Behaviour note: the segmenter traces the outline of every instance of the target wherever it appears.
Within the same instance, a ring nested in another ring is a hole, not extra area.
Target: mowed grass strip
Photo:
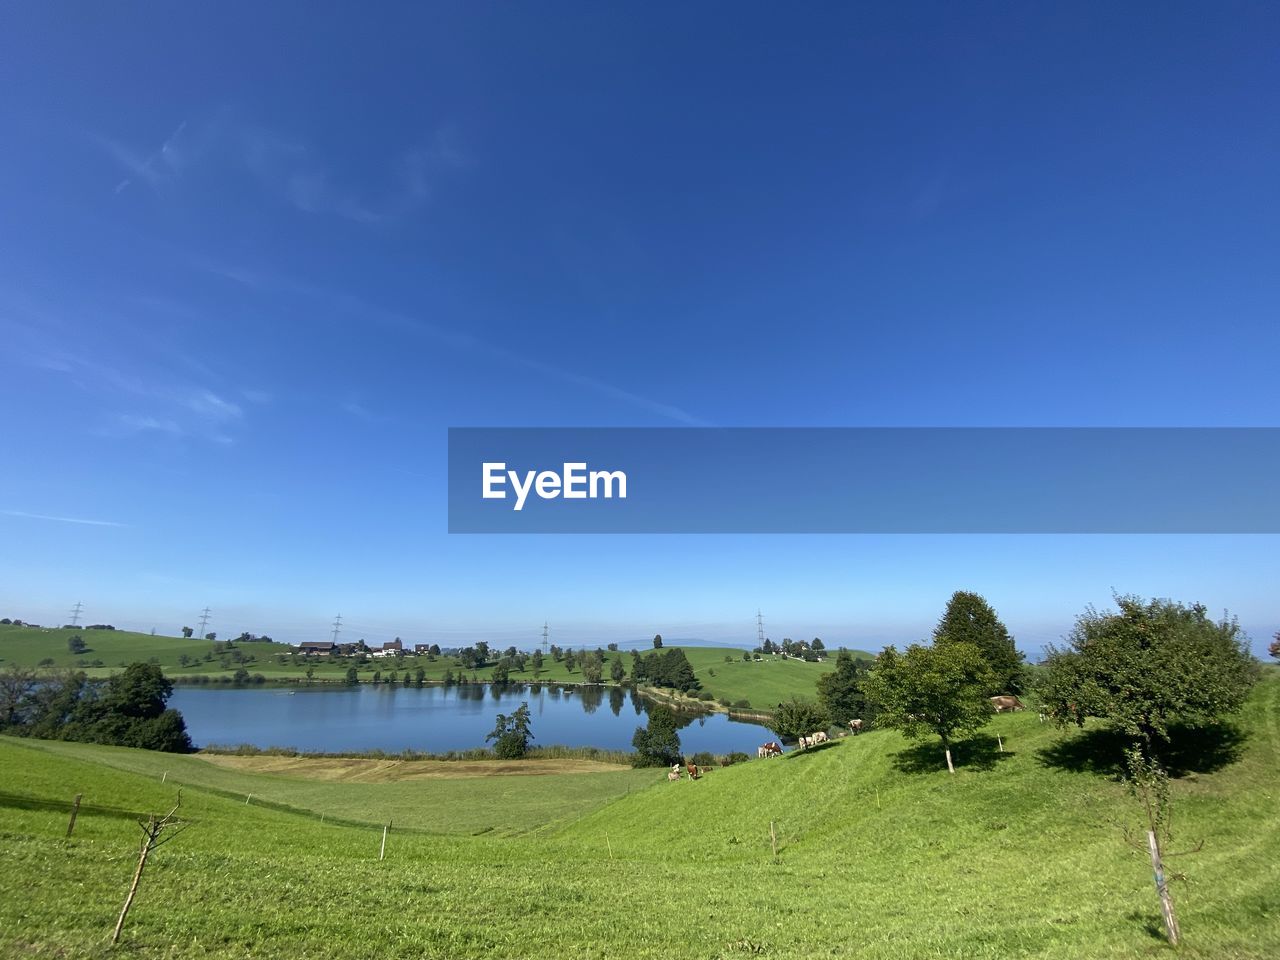
[[[698,782],[668,783],[652,770],[631,795],[600,796],[586,813],[537,833],[522,832],[522,801],[542,784],[599,783],[611,775],[484,777],[442,783],[280,781],[316,791],[322,805],[353,811],[398,788],[458,787],[457,795],[423,794],[441,810],[431,816],[466,818],[477,802],[506,817],[482,836],[445,836],[392,831],[386,862],[377,862],[378,826],[321,824],[308,815],[245,804],[229,795],[248,779],[271,779],[203,763],[199,758],[151,757],[133,771],[121,751],[0,739],[0,773],[7,791],[65,803],[82,790],[87,799],[126,810],[163,810],[173,801],[173,783],[160,784],[151,760],[199,763],[218,790],[185,788],[183,810],[195,821],[173,843],[158,849],[146,876],[118,957],[1140,957],[1175,955],[1162,942],[1149,862],[1123,842],[1122,823],[1138,823],[1134,801],[1119,783],[1089,769],[1073,746],[1090,732],[1061,734],[1029,714],[995,717],[991,730],[1004,738],[1007,754],[987,744],[962,751],[956,776],[948,776],[935,745],[915,748],[889,732],[852,737],[807,753],[714,770]],[[1185,942],[1177,954],[1195,959],[1280,956],[1280,683],[1273,670],[1249,699],[1236,761],[1173,783],[1177,844],[1205,840],[1203,851],[1174,861],[1189,879],[1174,886]],[[88,812],[69,842],[64,811],[0,803],[0,952],[10,956],[100,956],[134,866],[138,830],[127,818]],[[768,848],[773,820],[781,843],[776,863]],[[490,792],[495,783],[513,784],[511,795]]]

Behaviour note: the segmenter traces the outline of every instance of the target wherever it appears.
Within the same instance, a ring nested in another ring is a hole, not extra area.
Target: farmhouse
[[[298,644],[298,653],[323,656],[332,656],[335,652],[336,643],[331,642],[306,642]]]
[[[420,643],[414,645],[414,653],[418,655],[424,655],[430,653],[430,644]]]

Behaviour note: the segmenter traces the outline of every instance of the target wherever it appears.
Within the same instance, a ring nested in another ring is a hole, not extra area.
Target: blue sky
[[[1132,6],[983,4],[833,5],[783,12],[774,5],[351,5],[227,3],[204,9],[162,4],[10,6],[0,17],[0,312],[0,434],[6,453],[0,489],[0,608],[49,623],[80,599],[90,619],[173,632],[208,604],[221,634],[246,629],[292,639],[322,636],[340,611],[354,636],[533,642],[545,617],[563,643],[669,636],[753,642],[755,609],[764,608],[769,633],[870,647],[922,637],[955,588],[984,592],[1028,650],[1060,636],[1085,604],[1105,605],[1114,590],[1171,596],[1237,612],[1260,649],[1279,626],[1277,537],[797,536],[452,537],[446,534],[445,439],[449,425],[1276,426],[1275,359],[1280,350],[1280,181],[1277,170],[1280,15],[1268,4]]]

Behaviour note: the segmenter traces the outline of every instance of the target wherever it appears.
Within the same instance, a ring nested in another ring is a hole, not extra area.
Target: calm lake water
[[[647,723],[648,701],[618,688],[591,687],[569,688],[474,684],[414,687],[362,684],[353,688],[297,688],[213,689],[177,686],[169,705],[181,711],[195,744],[278,746],[318,752],[360,752],[372,750],[440,752],[486,746],[484,736],[493,729],[497,713],[511,714],[523,702],[529,702],[535,746],[552,744],[629,750],[636,727]],[[758,745],[778,737],[762,726],[731,720],[723,713],[679,718],[683,753],[743,751],[753,756]]]

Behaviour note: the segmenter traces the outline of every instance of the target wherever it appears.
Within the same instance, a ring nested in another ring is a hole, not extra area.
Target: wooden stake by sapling
[[[1002,753],[1004,752],[1003,747],[1002,737],[997,733],[998,750]]]
[[[383,828],[381,845],[379,859],[381,862],[385,857],[385,851],[387,834],[392,822],[390,820]]]
[[[605,835],[606,842],[608,849],[610,861],[614,859],[611,844],[607,831]]]
[[[777,841],[774,821],[770,821],[770,832],[772,856],[775,860],[777,857]]]
[[[82,797],[82,794],[77,794],[73,801],[69,822],[66,833],[66,837],[70,837],[74,829]]]
[[[147,860],[152,850],[177,835],[187,825],[183,822],[175,820],[175,815],[181,804],[181,791],[179,791],[176,803],[168,813],[159,819],[154,815],[150,816],[146,822],[138,821],[143,833],[139,858],[127,896],[114,929],[111,939],[112,944],[118,943],[126,917],[135,897]],[[159,839],[165,830],[176,825],[177,829],[172,831],[164,840]]]

